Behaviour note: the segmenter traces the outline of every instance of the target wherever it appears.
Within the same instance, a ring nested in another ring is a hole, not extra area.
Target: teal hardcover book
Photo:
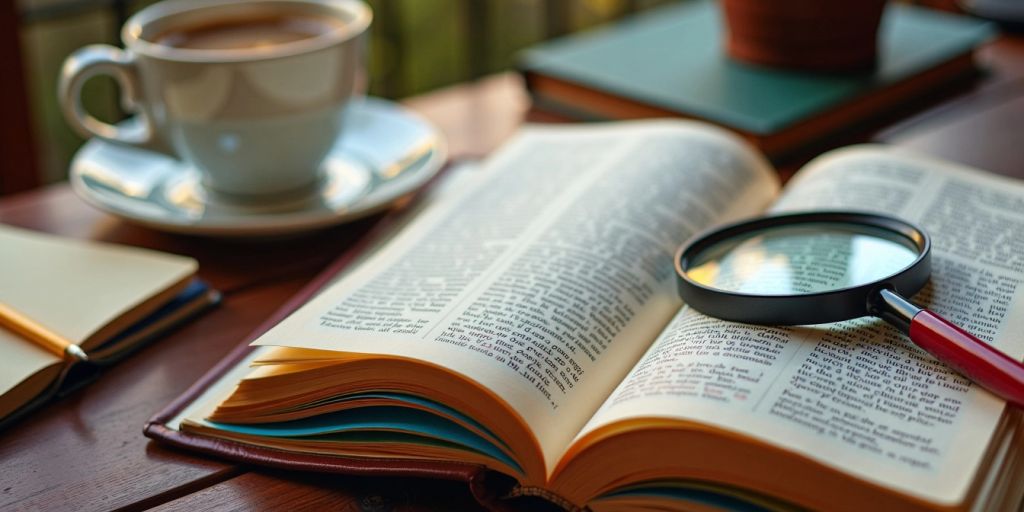
[[[717,3],[696,0],[655,9],[607,26],[543,44],[524,53],[520,65],[538,107],[580,119],[607,119],[679,115],[707,120],[738,131],[755,139],[771,138],[857,101],[885,95],[884,101],[862,106],[831,122],[841,128],[868,114],[975,71],[970,58],[974,48],[994,34],[989,24],[966,17],[904,5],[889,5],[880,28],[880,60],[873,73],[854,75],[830,75],[772,69],[733,61],[726,56],[723,41],[724,24]],[[768,146],[799,146],[806,137],[798,135]],[[781,148],[761,146],[771,156]]]

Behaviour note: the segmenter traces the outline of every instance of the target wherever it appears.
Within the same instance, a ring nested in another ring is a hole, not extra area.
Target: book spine
[[[523,486],[517,486],[501,498],[504,500],[511,500],[519,498],[533,497],[542,499],[560,508],[569,512],[590,512],[590,508],[578,506],[566,499],[547,489],[537,487]]]

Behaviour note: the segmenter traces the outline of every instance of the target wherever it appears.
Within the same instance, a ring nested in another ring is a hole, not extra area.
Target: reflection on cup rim
[[[372,20],[372,12],[366,4],[358,0],[166,0],[144,9],[132,16],[124,25],[121,36],[126,48],[144,55],[167,60],[199,63],[210,62],[242,62],[261,61],[289,57],[323,49],[354,39],[366,31]],[[236,50],[187,49],[170,47],[142,39],[144,27],[152,22],[174,15],[197,10],[212,10],[234,5],[256,8],[262,4],[321,6],[345,16],[344,24],[338,29],[312,38],[276,45],[271,51],[251,52]]]

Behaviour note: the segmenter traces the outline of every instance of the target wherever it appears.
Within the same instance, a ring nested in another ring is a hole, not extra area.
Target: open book
[[[0,327],[0,429],[59,394],[65,393],[95,377],[101,367],[114,363],[156,336],[218,301],[220,295],[195,276],[199,265],[191,258],[138,248],[66,238],[0,224],[0,304],[80,347],[90,357],[87,362],[71,364],[67,359],[4,327]]]
[[[317,458],[318,468],[387,462],[392,469],[431,463],[476,465],[514,479],[505,496],[542,496],[569,509],[624,510],[678,508],[947,509],[1002,509],[1019,501],[1022,446],[1018,415],[993,396],[930,357],[882,322],[868,319],[795,328],[749,326],[708,318],[686,307],[676,296],[672,254],[691,234],[719,223],[773,211],[838,208],[881,211],[918,223],[934,237],[931,284],[915,298],[1016,358],[1024,353],[1024,183],[876,146],[853,147],[827,154],[803,168],[784,190],[764,158],[728,132],[693,122],[652,121],[578,127],[529,127],[497,153],[463,187],[433,202],[396,236],[253,343],[259,347],[223,374],[167,424],[191,436],[253,447],[280,466],[288,453]]]

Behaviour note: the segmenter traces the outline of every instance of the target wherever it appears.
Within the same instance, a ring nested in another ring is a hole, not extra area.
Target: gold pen
[[[70,360],[87,361],[88,357],[78,345],[51,331],[27,317],[15,311],[3,303],[0,303],[0,325],[25,338],[31,342],[63,358]]]

